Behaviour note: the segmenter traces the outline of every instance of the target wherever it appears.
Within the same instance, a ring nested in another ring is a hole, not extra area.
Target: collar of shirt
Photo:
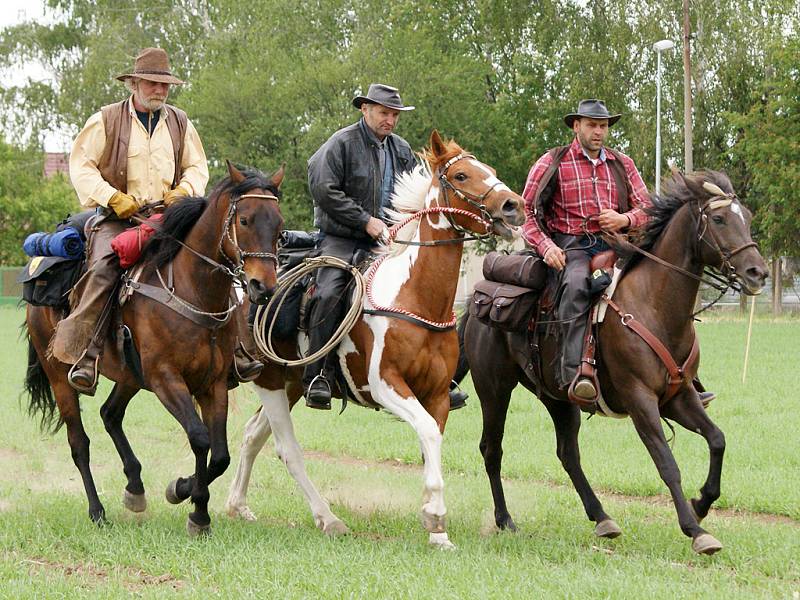
[[[597,159],[590,157],[586,150],[580,143],[576,137],[573,143],[575,145],[579,148],[584,157],[588,160],[595,166],[605,162],[610,156],[613,160],[613,155],[607,154],[605,147],[601,147],[599,155]]]

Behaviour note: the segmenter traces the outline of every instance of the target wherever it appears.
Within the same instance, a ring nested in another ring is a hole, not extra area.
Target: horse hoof
[[[513,520],[509,514],[505,519],[496,522],[497,527],[501,531],[508,531],[515,534],[518,530],[518,528]]]
[[[89,512],[90,519],[95,525],[102,528],[112,524],[107,520],[104,509],[101,509],[95,513]]]
[[[446,532],[439,533],[430,533],[429,538],[429,544],[439,549],[446,550],[455,550],[456,546],[450,541]]]
[[[446,532],[446,519],[445,515],[435,515],[422,512],[422,523],[425,530],[432,534],[438,534]]]
[[[187,520],[187,532],[189,536],[193,538],[202,537],[207,537],[211,535],[211,529],[210,524],[203,525],[199,525],[189,518]]]
[[[617,537],[622,534],[622,530],[613,519],[608,518],[596,524],[594,531],[594,534],[598,537],[612,539]]]
[[[178,497],[176,488],[178,479],[177,479],[170,482],[167,487],[165,493],[166,500],[171,504],[175,505],[179,504],[184,500]]]
[[[350,533],[350,529],[340,520],[338,519],[327,524],[322,527],[322,531],[327,535],[333,537],[340,535],[346,535]]]
[[[718,540],[708,533],[702,533],[693,539],[692,548],[696,553],[701,554],[711,555],[721,550],[723,546]]]
[[[257,521],[256,515],[246,505],[242,506],[226,505],[226,511],[229,517],[234,518],[239,517],[246,521],[251,522]]]
[[[134,494],[124,489],[123,504],[125,508],[134,513],[140,513],[146,511],[146,498],[144,493],[140,494]]]

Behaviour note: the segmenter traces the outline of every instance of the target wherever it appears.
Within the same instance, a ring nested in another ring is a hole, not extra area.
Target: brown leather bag
[[[525,287],[484,280],[476,283],[471,301],[468,308],[470,316],[474,317],[487,325],[507,331],[518,332],[526,329],[536,307],[539,292]]]
[[[500,252],[492,251],[487,254],[483,263],[483,275],[486,280],[519,286],[534,290],[540,290],[544,287],[547,277],[547,267],[543,260],[537,255],[528,250],[508,255]]]

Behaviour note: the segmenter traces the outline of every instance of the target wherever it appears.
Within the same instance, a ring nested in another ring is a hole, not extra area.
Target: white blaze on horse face
[[[738,215],[744,224],[746,224],[745,218],[742,210],[739,204],[735,199],[730,205],[731,211]]]
[[[488,187],[493,188],[498,191],[502,191],[511,192],[511,190],[500,180],[484,165],[475,159],[468,159],[470,163],[485,173],[487,177],[483,181]]]

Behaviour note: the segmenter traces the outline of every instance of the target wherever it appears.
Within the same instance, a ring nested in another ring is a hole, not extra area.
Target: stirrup
[[[306,406],[324,410],[330,410],[331,406],[332,394],[331,388],[327,378],[322,371],[313,378],[304,391]],[[327,397],[325,402],[316,401],[310,397],[310,392],[313,386],[318,380],[322,381],[327,389]]]
[[[70,386],[81,394],[92,396],[95,394],[99,377],[99,355],[95,357],[93,367],[93,373],[94,377],[91,386],[84,386],[75,382],[73,379],[76,369],[84,359],[86,352],[84,352],[80,359],[70,368],[67,379]]]

